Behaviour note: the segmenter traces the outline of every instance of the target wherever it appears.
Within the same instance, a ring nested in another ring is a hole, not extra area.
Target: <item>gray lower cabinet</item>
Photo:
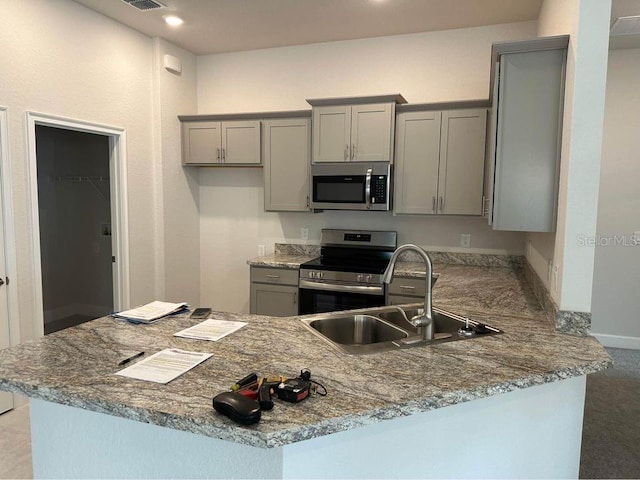
[[[483,209],[483,195],[486,125],[487,109],[466,109],[465,110],[405,112],[398,115],[396,139],[396,170],[394,204],[394,213],[407,214],[482,215]]]
[[[251,283],[250,288],[250,313],[253,314],[275,316],[293,316],[298,314],[298,270],[294,270],[259,267],[251,267],[250,272]]]
[[[266,211],[310,211],[309,170],[311,151],[311,118],[293,118],[268,120],[263,122],[264,191],[265,192],[264,205]]]
[[[412,303],[424,303],[426,285],[424,279],[414,278],[394,277],[387,289],[386,305],[396,305]]]
[[[564,91],[567,37],[552,37],[533,41],[494,45],[494,66],[491,134],[489,184],[487,188],[489,194],[490,204],[487,211],[489,222],[495,230],[539,232],[555,232],[556,219]]]

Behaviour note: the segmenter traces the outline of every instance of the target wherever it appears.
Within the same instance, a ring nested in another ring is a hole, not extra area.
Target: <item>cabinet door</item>
[[[293,316],[298,314],[298,287],[253,283],[252,282],[250,296],[250,313],[253,314],[275,316]]]
[[[438,212],[442,214],[461,215],[482,215],[482,201],[483,191],[486,127],[487,109],[474,109],[471,110],[446,111],[442,113],[441,144],[438,195]]]
[[[221,162],[221,126],[220,122],[183,122],[182,127],[183,164],[188,165],[197,165],[216,164]]]
[[[299,119],[272,120],[264,122],[264,171],[265,211],[309,211],[309,177],[311,121],[308,117]]]
[[[352,105],[351,124],[351,161],[392,161],[392,141],[393,123],[395,110],[394,104],[384,104]]]
[[[242,164],[249,165],[253,164],[257,165],[261,164],[260,145],[260,121],[231,121],[222,123],[222,160],[224,164]]]
[[[564,91],[564,74],[566,49],[507,54],[503,55],[500,60],[494,194],[493,228],[497,230],[548,232],[555,231],[558,187],[558,174]]]
[[[351,106],[327,106],[313,108],[313,162],[339,162],[350,160],[351,130]]]
[[[408,214],[435,214],[438,182],[438,174],[440,151],[440,136],[441,112],[410,112],[398,114],[398,121],[396,139],[397,147],[396,160],[394,207],[395,213]]]

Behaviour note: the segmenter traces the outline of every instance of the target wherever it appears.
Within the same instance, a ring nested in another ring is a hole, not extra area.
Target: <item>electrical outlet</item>
[[[309,236],[309,229],[305,227],[304,226],[301,230],[300,236],[302,240],[308,240]]]
[[[265,245],[258,245],[258,255],[260,256],[264,256],[265,254]]]
[[[471,234],[461,234],[460,239],[460,246],[462,247],[469,248],[470,246]]]

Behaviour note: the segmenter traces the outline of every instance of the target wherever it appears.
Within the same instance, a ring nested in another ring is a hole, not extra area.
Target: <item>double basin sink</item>
[[[301,318],[303,325],[316,335],[340,352],[351,355],[360,355],[387,351],[416,346],[463,340],[503,333],[498,329],[434,307],[433,312],[434,329],[433,340],[420,341],[421,331],[408,320],[424,311],[416,304],[399,307],[393,306],[346,312],[325,313]]]

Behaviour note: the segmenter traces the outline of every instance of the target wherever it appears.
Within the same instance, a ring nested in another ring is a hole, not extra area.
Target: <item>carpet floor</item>
[[[640,478],[640,351],[606,348],[614,361],[614,368],[589,375],[587,379],[580,468],[580,478],[588,479],[603,478],[613,478],[636,479]]]

